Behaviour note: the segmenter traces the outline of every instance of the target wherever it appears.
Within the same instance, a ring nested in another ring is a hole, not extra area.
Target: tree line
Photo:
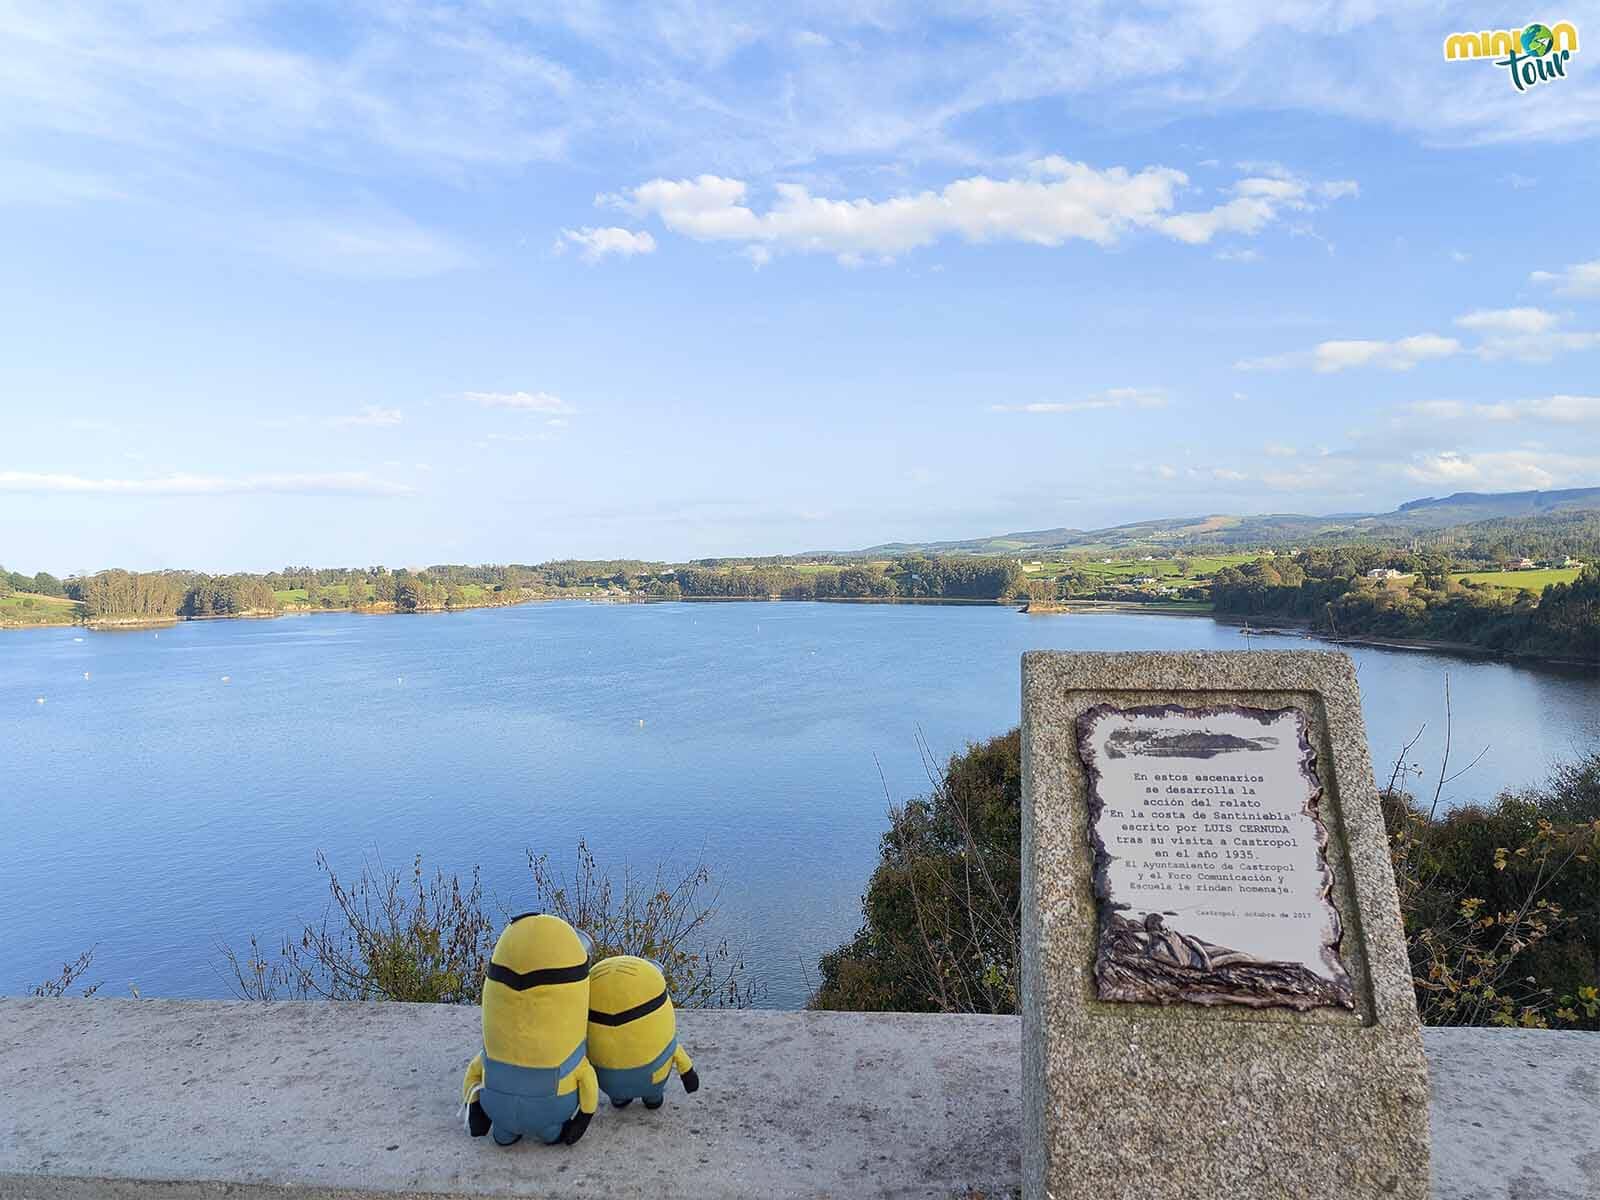
[[[1506,1025],[1600,1029],[1600,753],[1591,751],[1558,767],[1546,783],[1440,813],[1405,790],[1416,778],[1399,762],[1381,796],[1420,1013],[1429,1025]],[[928,794],[891,807],[877,865],[862,897],[862,926],[853,937],[822,957],[812,1008],[835,1010],[1016,1013],[1020,1004],[1022,750],[1017,729],[953,755]]]
[[[18,592],[58,597],[67,595],[62,581],[48,572],[41,571],[32,575],[7,570],[0,565],[0,598]]]
[[[1436,556],[1386,553],[1359,547],[1301,553],[1293,560],[1265,560],[1219,570],[1210,587],[1216,612],[1306,621],[1315,630],[1339,636],[1370,635],[1454,642],[1504,652],[1600,661],[1600,567],[1587,566],[1574,582],[1549,584],[1539,596],[1453,578],[1448,561]],[[1409,581],[1365,578],[1365,571],[1386,566],[1413,575]]]

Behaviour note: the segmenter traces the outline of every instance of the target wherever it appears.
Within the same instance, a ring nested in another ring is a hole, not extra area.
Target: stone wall
[[[497,1146],[463,1132],[456,1104],[461,1072],[477,1041],[477,1010],[419,1005],[0,999],[0,1198],[163,1198],[528,1196],[583,1200],[833,1197],[998,1197],[1014,1194],[1020,1179],[1020,1024],[1015,1018],[833,1013],[687,1012],[679,1025],[704,1085],[691,1097],[672,1086],[663,1110],[602,1110],[577,1147]],[[1426,1035],[1433,1093],[1434,1197],[1441,1200],[1574,1200],[1600,1196],[1600,1034],[1431,1029]]]

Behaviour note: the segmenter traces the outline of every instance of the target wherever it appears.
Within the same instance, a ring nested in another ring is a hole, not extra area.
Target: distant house
[[[1143,576],[1132,580],[1133,584],[1137,586],[1146,586],[1156,584],[1158,579],[1152,576]]]
[[[1508,569],[1515,570],[1531,570],[1537,568],[1533,560],[1527,557],[1523,557],[1508,565]]]
[[[1365,578],[1376,580],[1396,579],[1402,577],[1403,572],[1393,568],[1374,568],[1365,573]]]
[[[1584,561],[1579,560],[1569,555],[1564,557],[1560,564],[1562,568],[1569,569],[1581,569],[1586,565]]]

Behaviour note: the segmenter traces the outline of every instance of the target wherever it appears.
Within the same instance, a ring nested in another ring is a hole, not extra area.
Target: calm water
[[[336,615],[191,623],[153,632],[18,631],[0,634],[0,993],[20,992],[93,943],[106,994],[225,996],[215,946],[258,931],[269,939],[320,913],[325,893],[312,859],[319,848],[347,871],[372,855],[405,867],[417,851],[452,871],[481,865],[490,891],[509,906],[527,908],[525,847],[566,855],[583,835],[604,862],[641,866],[704,855],[722,883],[725,920],[774,1007],[801,1004],[818,955],[852,933],[884,820],[883,774],[897,799],[926,787],[915,743],[919,729],[940,757],[1018,722],[1019,656],[1024,649],[1239,649],[1238,631],[1203,618],[1114,615],[1029,617],[999,607],[740,604],[548,605],[409,618]],[[1447,671],[1454,699],[1457,754],[1488,753],[1450,792],[1463,800],[1542,779],[1552,762],[1600,741],[1600,681],[1591,673],[1561,673],[1415,652],[1355,649],[1375,763],[1389,764],[1405,738],[1427,723],[1421,756],[1437,761]]]

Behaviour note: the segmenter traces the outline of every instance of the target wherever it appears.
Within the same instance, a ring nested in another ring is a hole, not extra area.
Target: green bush
[[[931,772],[931,793],[890,810],[890,827],[880,840],[880,860],[862,900],[866,922],[852,941],[821,958],[821,985],[810,1003],[813,1008],[882,1011],[1015,1012],[1019,1001],[1021,737],[1016,730],[953,755],[943,773]]]
[[[1430,1024],[1509,1024],[1600,1029],[1600,751],[1558,768],[1547,785],[1435,816],[1397,786],[1400,768],[1382,797],[1420,1011]],[[890,809],[890,827],[881,840],[880,859],[862,901],[865,924],[851,940],[820,959],[821,983],[809,1005],[823,1009],[1015,1013],[1018,1005],[1020,888],[1020,737],[1013,731],[954,755],[928,795]]]
[[[253,935],[244,951],[221,946],[229,984],[243,999],[328,999],[478,1004],[497,935],[514,910],[489,911],[476,867],[467,881],[439,870],[428,878],[418,855],[408,877],[379,864],[365,864],[354,880],[342,880],[320,852],[316,862],[328,880],[329,904],[320,920],[281,940],[276,954],[268,954]],[[552,868],[547,856],[528,853],[532,894],[514,908],[555,913],[591,936],[597,957],[633,953],[660,962],[678,1007],[743,1007],[753,1002],[756,988],[747,980],[742,959],[725,941],[707,937],[717,898],[709,871],[703,863],[677,876],[660,867],[648,878],[624,869],[619,876],[602,869],[581,840],[573,876]]]

